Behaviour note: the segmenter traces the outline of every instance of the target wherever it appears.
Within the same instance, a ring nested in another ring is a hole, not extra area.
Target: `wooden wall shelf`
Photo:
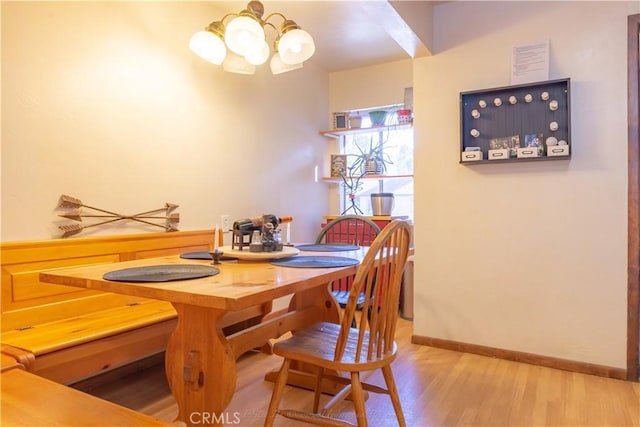
[[[413,178],[413,174],[401,175],[375,175],[363,175],[360,179],[370,180],[374,179],[381,180],[394,179],[409,178]],[[334,182],[338,183],[343,181],[341,177],[323,177],[322,180],[326,182]],[[357,178],[356,176],[352,178]]]
[[[319,133],[325,136],[335,138],[339,138],[340,136],[356,134],[363,133],[368,133],[382,131],[389,131],[405,129],[411,128],[413,124],[396,124],[398,125],[381,126],[377,126],[365,128],[336,129],[332,130],[322,131]]]

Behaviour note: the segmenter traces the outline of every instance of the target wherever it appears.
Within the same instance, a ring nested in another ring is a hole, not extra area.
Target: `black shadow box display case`
[[[570,127],[570,78],[534,83],[460,93],[461,117],[461,151],[460,162],[464,164],[476,164],[569,159],[571,155]]]

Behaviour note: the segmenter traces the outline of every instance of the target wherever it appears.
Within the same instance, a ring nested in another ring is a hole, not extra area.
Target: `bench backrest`
[[[40,282],[39,273],[43,270],[99,263],[110,263],[138,259],[178,254],[193,251],[206,251],[211,249],[214,236],[213,230],[152,233],[82,238],[0,243],[1,281],[1,330],[5,331],[28,326],[34,322],[39,323],[63,319],[72,314],[80,315],[120,305],[140,298],[88,290],[66,286],[48,284]]]

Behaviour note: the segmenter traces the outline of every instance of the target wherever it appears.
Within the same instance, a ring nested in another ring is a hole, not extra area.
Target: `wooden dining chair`
[[[326,224],[321,230],[316,239],[316,244],[329,243],[342,243],[363,246],[368,246],[381,231],[379,226],[373,221],[365,216],[355,215],[344,215],[333,219]]]
[[[314,424],[336,426],[348,425],[367,426],[365,406],[365,391],[389,394],[399,425],[406,425],[392,371],[391,364],[397,356],[398,349],[394,338],[397,319],[401,281],[409,250],[410,238],[410,226],[405,221],[393,220],[375,239],[358,268],[340,324],[321,322],[294,333],[291,337],[274,343],[273,352],[284,359],[276,381],[264,426],[272,426],[276,415]],[[313,413],[289,409],[278,409],[287,380],[290,367],[293,361],[316,367],[317,371],[313,409]],[[330,415],[330,410],[347,396],[351,396],[356,414],[357,425]],[[323,381],[332,381],[344,387],[319,410],[320,400]],[[361,372],[373,371],[381,368],[386,387],[363,383],[360,379]],[[363,310],[358,315],[356,309],[357,299],[360,294],[365,294]],[[358,328],[351,327],[357,316]]]
[[[365,216],[355,215],[342,215],[328,222],[321,230],[316,239],[315,243],[319,244],[340,243],[361,246],[367,246],[372,243],[381,230],[379,226],[373,221]],[[332,282],[331,287],[333,296],[341,307],[345,308],[353,276],[340,279]],[[361,295],[360,303],[361,305],[363,297]]]

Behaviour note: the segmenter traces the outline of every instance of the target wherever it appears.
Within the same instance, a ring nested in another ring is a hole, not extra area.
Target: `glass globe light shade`
[[[224,37],[227,47],[232,51],[243,56],[259,48],[265,40],[265,36],[264,29],[256,20],[246,16],[240,16],[230,21],[226,28]]]
[[[220,65],[226,57],[226,48],[223,41],[216,35],[209,31],[202,30],[194,34],[190,39],[189,48],[196,54],[205,60],[216,65]]]
[[[310,58],[315,53],[315,45],[313,39],[306,31],[299,29],[295,29],[286,32],[280,39],[278,43],[278,49],[282,62],[292,65],[303,62]]]
[[[245,59],[251,64],[256,65],[260,65],[266,62],[269,56],[270,51],[268,45],[265,40],[259,49],[250,52],[244,55]]]
[[[303,67],[303,63],[293,64],[285,64],[281,59],[279,53],[276,52],[273,56],[270,62],[271,73],[275,75],[294,70],[299,69]]]
[[[240,74],[254,74],[256,70],[256,66],[250,63],[242,56],[236,54],[232,52],[229,52],[226,57],[222,65],[224,71]]]

